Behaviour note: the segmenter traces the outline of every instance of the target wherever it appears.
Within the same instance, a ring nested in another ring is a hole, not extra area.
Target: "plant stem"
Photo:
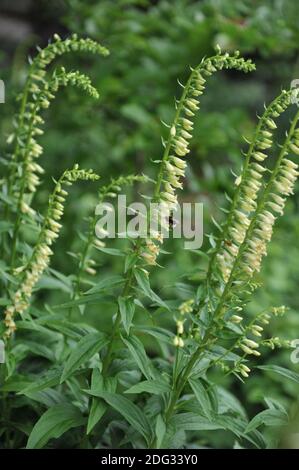
[[[112,357],[113,346],[114,340],[117,335],[118,330],[121,322],[121,317],[119,308],[118,308],[116,316],[112,330],[106,354],[103,361],[102,374],[105,375],[107,374],[111,361]],[[133,278],[133,269],[131,269],[128,276],[121,295],[125,297],[126,296],[127,296],[130,291],[131,286],[131,282]]]
[[[18,134],[23,125],[26,106],[28,98],[29,88],[30,83],[28,77],[25,87],[22,98],[20,110],[19,114],[19,118],[18,127],[16,135],[16,142],[14,152],[13,152],[7,180],[7,196],[9,199],[11,195],[11,191],[13,184],[14,180],[14,176],[16,172],[15,165],[17,164],[20,145],[19,144]],[[4,207],[3,220],[8,221],[10,214],[10,208],[8,203],[4,203],[5,205]],[[4,250],[6,237],[3,233],[2,238],[2,250],[4,254]]]
[[[17,217],[14,225],[13,232],[12,244],[11,253],[11,269],[13,269],[15,260],[17,240],[20,227],[22,219],[22,204],[24,195],[26,188],[26,170],[27,160],[29,152],[29,145],[33,130],[34,122],[38,107],[37,103],[32,114],[30,122],[28,135],[25,148],[26,148],[26,152],[22,166],[22,179],[20,193],[18,198],[17,207]]]
[[[209,342],[210,328],[206,333],[203,339],[202,343],[196,350],[189,360],[188,364],[183,373],[181,373],[177,380],[176,388],[171,398],[168,406],[165,413],[165,420],[167,424],[169,422],[175,410],[175,407],[185,386],[191,372],[194,366],[200,357],[201,353],[205,350],[206,347]]]

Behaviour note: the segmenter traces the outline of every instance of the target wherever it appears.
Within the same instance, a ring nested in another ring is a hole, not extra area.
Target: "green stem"
[[[19,151],[20,148],[18,136],[20,131],[22,128],[24,120],[24,116],[27,102],[28,98],[29,88],[30,83],[28,77],[24,90],[20,109],[18,127],[16,134],[16,142],[14,152],[13,151],[7,182],[7,197],[10,198],[11,194],[11,190],[13,186],[15,173],[16,173],[15,165],[17,164]],[[4,207],[3,219],[8,221],[10,216],[10,209],[9,204],[4,202],[5,206]],[[2,238],[2,250],[4,254],[4,250],[6,237],[3,233]]]
[[[12,163],[16,164],[18,160],[18,156],[20,147],[19,142],[18,136],[20,129],[22,129],[24,121],[24,116],[26,108],[28,97],[30,82],[31,77],[29,76],[26,83],[21,103],[19,118],[18,128],[16,138],[16,142],[15,149],[12,155]],[[10,168],[10,174],[8,178],[8,196],[10,196],[10,191],[13,184],[13,180],[15,172],[16,172],[14,167],[13,164]]]
[[[71,297],[71,300],[75,300],[77,297],[80,291],[81,280],[87,256],[92,243],[94,237],[93,233],[94,233],[95,218],[93,218],[90,225],[90,228],[87,240],[84,247],[80,261],[76,278],[74,284],[74,288],[73,293]],[[71,307],[70,306],[69,313],[69,317],[71,317],[72,312],[73,308]]]
[[[121,322],[121,317],[119,308],[118,308],[116,316],[112,330],[109,343],[108,345],[106,354],[103,361],[102,374],[105,375],[107,374],[112,358],[113,347],[114,343],[114,339],[116,338]],[[121,295],[124,297],[128,295],[130,291],[131,286],[131,282],[133,278],[133,269],[131,269],[128,276]]]
[[[170,401],[165,413],[165,421],[168,423],[173,415],[176,405],[185,386],[191,372],[194,366],[209,343],[210,330],[207,331],[203,339],[202,343],[197,349],[191,357],[186,368],[185,369],[178,378],[176,384],[176,388],[173,393],[171,397]]]
[[[11,254],[11,267],[13,270],[15,260],[17,240],[18,240],[18,235],[22,220],[22,204],[24,195],[26,188],[26,168],[28,161],[29,150],[29,146],[32,135],[34,125],[34,121],[38,108],[38,104],[36,104],[35,108],[32,114],[30,122],[28,135],[25,148],[26,148],[26,152],[22,166],[22,178],[21,187],[18,199],[17,206],[17,217],[14,225],[13,232]]]

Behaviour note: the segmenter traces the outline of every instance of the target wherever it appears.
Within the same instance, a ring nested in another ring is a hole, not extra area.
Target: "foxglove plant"
[[[6,342],[8,361],[1,369],[1,388],[4,418],[1,424],[5,447],[21,447],[44,448],[51,439],[59,439],[59,446],[105,448],[115,446],[137,448],[183,447],[189,445],[188,432],[195,432],[200,443],[206,430],[225,430],[234,435],[239,446],[267,447],[268,443],[258,428],[274,413],[278,421],[285,424],[287,414],[282,405],[268,401],[269,408],[250,420],[235,402],[235,398],[210,378],[209,371],[217,366],[224,375],[233,375],[244,382],[255,366],[253,359],[261,361],[263,348],[288,347],[290,341],[276,337],[266,337],[265,329],[271,318],[286,314],[287,307],[272,307],[249,316],[245,307],[257,287],[256,277],[268,248],[276,219],[283,214],[287,198],[293,193],[299,165],[291,159],[299,154],[298,111],[293,120],[273,166],[267,166],[268,153],[273,146],[277,119],[291,105],[291,91],[283,91],[265,110],[258,123],[236,180],[226,219],[209,238],[212,246],[206,254],[208,259],[204,278],[199,286],[186,286],[194,294],[182,302],[177,298],[165,301],[151,289],[150,270],[159,268],[158,257],[163,250],[163,234],[148,224],[145,239],[130,237],[128,246],[121,250],[107,248],[104,242],[96,237],[97,213],[88,218],[89,228],[86,236],[81,236],[81,250],[75,257],[78,262],[73,275],[55,274],[70,295],[66,303],[54,305],[43,304],[43,300],[33,296],[45,272],[51,280],[50,260],[60,231],[68,187],[78,180],[98,180],[94,170],[82,170],[76,165],[57,180],[44,218],[31,206],[43,170],[36,160],[44,150],[37,141],[43,122],[41,112],[49,106],[60,86],[74,85],[96,99],[99,95],[87,76],[63,68],[56,70],[47,78],[46,69],[56,57],[74,51],[108,54],[107,49],[88,39],[71,38],[63,41],[56,35],[54,40],[32,60],[13,134],[7,139],[15,145],[11,159],[5,162],[8,169],[7,182],[3,185],[1,202],[4,216],[9,223],[2,236],[4,258],[3,283],[7,292],[0,302],[4,305],[1,335]],[[175,116],[166,138],[152,195],[142,194],[145,199],[155,203],[154,221],[164,229],[169,230],[169,217],[178,204],[177,190],[183,188],[195,117],[209,76],[217,71],[231,69],[247,73],[255,69],[254,63],[235,54],[222,53],[219,47],[216,55],[202,60],[191,72],[176,106]],[[153,183],[146,175],[121,175],[98,189],[98,203],[103,204],[134,183]],[[125,259],[122,275],[102,280],[96,259],[109,253]],[[94,304],[101,313],[106,301],[114,314],[110,331],[98,331],[89,320],[89,306]],[[36,242],[30,247],[23,242],[21,227],[25,220],[38,232]],[[50,365],[47,371],[37,365],[31,368],[31,355],[46,358]],[[36,424],[21,422],[16,410],[26,407]],[[160,312],[175,318],[175,327],[170,329],[160,323]],[[287,369],[273,367],[272,371],[295,378]],[[65,314],[80,306],[81,319]],[[148,347],[158,341],[159,351],[154,354]],[[28,440],[24,428],[31,430]]]

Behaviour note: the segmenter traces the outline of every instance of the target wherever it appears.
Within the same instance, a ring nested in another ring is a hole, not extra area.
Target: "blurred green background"
[[[188,67],[199,63],[203,56],[212,55],[216,43],[229,52],[239,48],[242,55],[255,61],[258,71],[246,76],[233,72],[223,72],[210,79],[195,129],[184,192],[180,198],[204,203],[205,221],[204,232],[208,235],[212,215],[219,221],[222,217],[219,207],[225,204],[225,192],[232,194],[234,178],[230,171],[238,172],[242,159],[241,151],[247,147],[244,138],[250,139],[256,122],[256,116],[261,114],[264,106],[295,78],[299,78],[299,4],[297,0],[264,0],[260,1],[208,0],[204,1],[178,0],[50,0],[0,0],[0,47],[1,77],[6,83],[6,104],[1,106],[1,153],[6,152],[5,139],[11,129],[12,117],[16,110],[15,97],[24,84],[28,55],[35,55],[35,45],[44,46],[53,33],[57,32],[63,37],[71,32],[94,38],[110,49],[111,55],[106,59],[90,57],[63,57],[63,64],[70,69],[79,68],[91,76],[101,95],[100,101],[96,103],[79,96],[75,90],[64,90],[47,113],[45,134],[41,139],[45,149],[41,164],[47,169],[43,184],[37,195],[36,207],[43,211],[52,183],[52,179],[76,162],[86,168],[91,167],[101,175],[101,184],[107,183],[112,175],[144,172],[154,177],[156,168],[151,161],[160,158],[162,152],[161,137],[166,134],[160,120],[170,122],[174,113],[174,97],[179,96],[180,90],[177,79],[183,82],[188,75]],[[299,338],[299,220],[298,211],[299,195],[298,190],[287,206],[285,215],[279,222],[259,280],[264,284],[254,295],[248,310],[256,312],[271,306],[286,305],[291,308],[285,318],[274,321],[268,336],[278,334],[287,339]],[[76,260],[66,252],[80,250],[79,230],[84,231],[86,216],[92,212],[96,203],[96,186],[82,184],[73,189],[67,207],[62,235],[57,245],[52,267],[68,275],[75,271]],[[260,373],[254,373],[244,385],[232,384],[239,398],[250,409],[263,410],[263,395],[279,399],[288,407],[296,408],[298,389],[294,383]],[[182,249],[182,242],[169,241],[164,248],[177,256],[163,255],[160,262],[166,269],[156,269],[153,275],[153,285],[167,298],[176,283],[191,277],[195,282],[200,275],[201,261]],[[103,254],[97,258],[99,275],[103,277],[111,272],[118,273],[122,268],[121,260]],[[264,363],[276,363],[296,370],[297,366],[290,362],[290,351],[269,351],[263,358]],[[101,328],[109,328],[112,311],[99,312],[91,309],[89,319]],[[63,291],[52,290],[44,280],[43,300],[50,304],[66,297]],[[282,139],[295,107],[282,117],[279,134]],[[137,187],[131,197],[136,197],[141,189]],[[110,241],[109,246],[118,246],[118,241]],[[177,289],[183,300],[186,294]]]

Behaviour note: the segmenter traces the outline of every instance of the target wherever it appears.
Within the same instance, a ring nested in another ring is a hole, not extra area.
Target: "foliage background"
[[[161,136],[165,133],[160,119],[169,122],[173,116],[174,96],[179,95],[178,77],[183,83],[188,73],[188,65],[196,65],[203,56],[211,54],[217,42],[226,51],[237,49],[257,63],[257,72],[245,77],[224,71],[211,80],[196,125],[190,157],[190,165],[183,196],[185,200],[204,202],[205,220],[204,232],[208,235],[212,216],[219,220],[222,216],[219,207],[225,203],[225,192],[231,195],[234,179],[230,170],[237,171],[241,163],[241,150],[245,145],[244,137],[250,138],[256,121],[256,113],[261,114],[264,105],[277,95],[282,87],[288,87],[292,79],[299,77],[298,56],[299,48],[299,3],[295,0],[264,0],[260,1],[210,0],[202,1],[180,0],[97,0],[10,1],[2,0],[0,4],[1,44],[1,78],[5,80],[7,97],[5,105],[1,105],[1,154],[5,151],[5,138],[11,129],[11,117],[16,108],[14,99],[24,82],[28,54],[34,54],[34,44],[44,45],[55,31],[65,36],[70,31],[95,38],[111,50],[109,59],[70,58],[70,67],[87,70],[102,95],[97,104],[79,97],[73,90],[64,91],[48,112],[43,143],[46,151],[42,158],[46,173],[36,201],[37,207],[42,210],[45,206],[53,178],[75,162],[86,168],[91,167],[101,175],[101,184],[107,183],[112,175],[144,172],[153,176],[156,169],[151,160],[161,158]],[[299,338],[299,291],[297,286],[299,277],[299,224],[297,192],[287,206],[285,217],[280,220],[260,277],[264,287],[255,294],[251,307],[254,312],[270,305],[284,304],[290,307],[288,314],[271,325],[273,335],[276,331],[286,339]],[[96,202],[96,188],[84,185],[73,188],[64,219],[64,227],[56,248],[52,267],[68,275],[73,272],[76,261],[70,253],[80,250],[79,231],[83,230],[86,216],[91,213]],[[278,399],[289,408],[296,408],[298,391],[294,383],[256,372],[242,385],[229,378],[230,385],[250,414],[262,410],[265,389],[270,397]],[[169,241],[165,249],[177,255],[163,255],[161,263],[166,269],[157,269],[153,275],[152,285],[167,296],[175,287],[184,299],[178,283],[188,276],[195,281],[200,275],[201,261],[182,249],[176,250],[182,243]],[[108,328],[114,311],[103,306],[90,309],[87,320],[103,329]],[[99,272],[102,278],[122,268],[118,258],[102,255],[97,259]],[[44,278],[41,301],[51,304],[65,298],[63,290],[53,290],[50,281]],[[289,351],[270,351],[264,362],[280,364],[296,370],[296,366],[291,364]],[[231,446],[230,437],[221,432],[214,433],[215,446]],[[286,128],[290,116],[286,112],[280,129]],[[172,318],[162,318],[164,322],[172,325]],[[119,242],[113,241],[108,245],[115,248]]]

